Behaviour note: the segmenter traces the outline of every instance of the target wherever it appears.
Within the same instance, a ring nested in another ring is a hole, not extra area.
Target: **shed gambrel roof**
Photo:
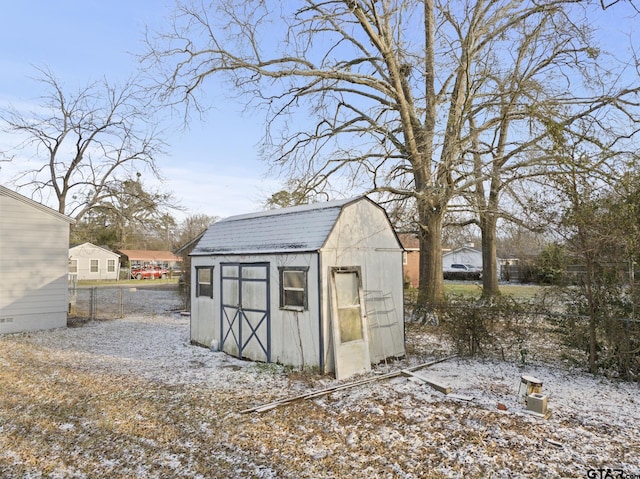
[[[318,251],[324,244],[344,207],[359,200],[372,201],[365,197],[359,197],[348,199],[331,201],[229,217],[212,224],[198,243],[191,255],[282,253]]]

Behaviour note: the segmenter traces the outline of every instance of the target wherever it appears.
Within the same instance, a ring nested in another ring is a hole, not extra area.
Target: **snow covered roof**
[[[318,203],[229,217],[211,225],[193,251],[191,255],[228,254],[249,254],[303,252],[318,251],[324,244],[344,206],[363,199],[369,201],[365,196],[355,198]]]

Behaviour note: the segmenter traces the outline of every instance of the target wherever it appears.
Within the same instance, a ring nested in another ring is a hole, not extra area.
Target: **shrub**
[[[480,354],[497,353],[504,359],[507,352],[514,352],[517,348],[518,356],[525,362],[527,352],[523,346],[526,333],[523,323],[526,311],[525,305],[506,295],[488,300],[482,300],[461,296],[450,296],[447,301],[447,305],[439,311],[439,318],[444,332],[448,335],[455,345],[459,354],[474,356]]]

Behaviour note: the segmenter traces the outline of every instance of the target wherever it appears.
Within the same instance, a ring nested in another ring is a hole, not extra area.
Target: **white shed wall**
[[[68,303],[68,284],[67,280],[69,240],[69,222],[63,218],[10,196],[2,194],[0,198],[0,333],[9,333],[52,328],[66,326]]]
[[[221,263],[269,263],[270,282],[271,361],[294,366],[314,367],[320,366],[320,340],[317,253],[286,254],[238,256],[233,255],[217,256],[192,256],[191,261],[192,272],[191,311],[191,341],[209,347],[214,340],[220,344],[220,301]],[[307,267],[308,311],[292,311],[279,308],[280,285],[278,268],[282,266],[293,267]],[[195,269],[202,266],[213,266],[213,298],[195,296]]]
[[[322,282],[328,295],[331,266],[361,266],[363,286],[369,330],[370,357],[373,364],[389,357],[397,357],[405,355],[404,340],[404,301],[402,259],[402,250],[384,212],[379,208],[369,202],[361,201],[345,207],[321,252]],[[331,308],[328,298],[323,303],[323,317],[327,318],[324,325],[326,338],[332,338],[330,326]],[[333,345],[329,339],[325,345],[327,371],[333,371]]]
[[[192,342],[199,344],[203,346],[210,347],[213,340],[220,341],[220,321],[219,317],[220,311],[220,269],[219,262],[214,258],[206,256],[195,256],[191,258],[191,286],[190,317],[190,337]],[[196,267],[213,266],[213,298],[203,297],[196,297]]]

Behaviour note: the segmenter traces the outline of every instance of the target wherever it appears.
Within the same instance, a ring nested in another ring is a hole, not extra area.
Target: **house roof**
[[[462,252],[466,252],[477,253],[482,254],[481,250],[468,246],[464,246],[459,248],[443,253],[445,254],[443,255],[450,255]]]
[[[416,233],[398,233],[398,237],[404,249],[410,251],[415,251],[415,250],[419,251],[420,246],[419,243],[419,239]]]
[[[317,251],[323,246],[342,210],[345,206],[360,200],[372,201],[365,197],[353,198],[312,204],[229,217],[211,225],[193,250],[192,255],[280,253]]]
[[[181,258],[169,251],[147,250],[127,250],[123,249],[118,251],[122,255],[128,257],[129,261],[181,261]]]
[[[80,252],[86,249],[94,249],[92,248],[98,249],[115,256],[117,257],[121,256],[119,254],[102,247],[93,244],[89,242],[88,242],[83,243],[78,245],[75,245],[69,248],[70,254],[73,252]]]
[[[5,187],[0,185],[0,196],[7,196],[20,201],[46,213],[63,220],[71,224],[75,224],[76,220],[44,205],[22,195]]]

